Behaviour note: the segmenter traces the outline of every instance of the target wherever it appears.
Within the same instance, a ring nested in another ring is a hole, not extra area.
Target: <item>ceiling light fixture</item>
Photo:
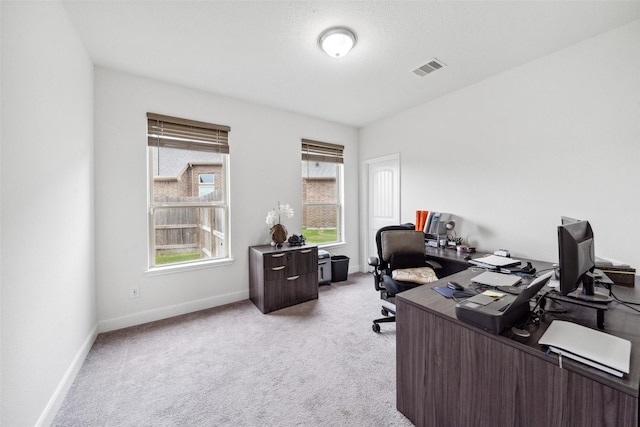
[[[354,32],[344,27],[332,27],[322,32],[318,39],[318,43],[322,50],[330,56],[336,58],[340,58],[346,55],[356,44],[356,36]]]

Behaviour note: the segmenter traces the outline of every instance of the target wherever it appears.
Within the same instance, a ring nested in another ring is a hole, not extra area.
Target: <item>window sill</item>
[[[319,244],[318,243],[318,248],[321,249],[327,250],[339,248],[344,247],[346,244],[346,242],[331,242],[333,243]]]
[[[172,265],[149,268],[144,274],[148,277],[170,274],[188,271],[198,270],[219,267],[233,264],[235,260],[232,258],[226,258],[224,259],[210,260]]]

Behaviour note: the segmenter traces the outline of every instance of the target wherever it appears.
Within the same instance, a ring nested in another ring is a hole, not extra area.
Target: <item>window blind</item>
[[[149,146],[179,148],[193,150],[221,153],[229,153],[228,134],[230,131],[230,127],[226,126],[156,114],[152,113],[147,113],[148,125],[148,129],[147,133]]]
[[[343,152],[345,146],[306,139],[302,139],[302,160],[335,163],[344,163]]]

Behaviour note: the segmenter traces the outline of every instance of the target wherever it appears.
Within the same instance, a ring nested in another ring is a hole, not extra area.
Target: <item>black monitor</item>
[[[595,279],[594,275],[595,263],[594,234],[588,221],[578,220],[574,222],[569,221],[558,227],[559,268],[560,272],[560,293],[579,299],[594,302],[607,302],[612,300],[609,296],[601,294],[595,292]],[[582,291],[577,290],[582,285]]]
[[[562,225],[566,225],[578,222],[582,221],[581,220],[570,217],[562,216],[561,219],[561,223]]]

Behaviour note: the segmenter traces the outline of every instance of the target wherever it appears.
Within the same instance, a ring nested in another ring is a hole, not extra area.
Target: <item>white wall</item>
[[[413,221],[416,208],[454,212],[461,220],[460,233],[483,250],[506,246],[516,255],[555,261],[555,228],[561,214],[589,219],[597,232],[597,253],[639,265],[640,257],[633,246],[640,236],[634,210],[638,208],[637,172],[640,130],[640,21],[586,41],[437,100],[370,125],[358,132],[353,128],[109,70],[96,69],[94,86],[92,65],[58,2],[1,2],[2,65],[0,195],[2,242],[0,250],[1,316],[1,425],[47,424],[95,336],[96,318],[104,331],[248,297],[248,246],[268,242],[265,213],[279,201],[301,206],[300,138],[311,138],[345,145],[345,176],[346,245],[332,251],[351,257],[350,271],[358,271],[358,223],[367,213],[358,211],[358,162],[400,151],[402,161],[402,221]],[[233,265],[158,276],[144,274],[147,266],[146,165],[145,115],[148,111],[231,125],[231,228]],[[567,164],[568,158],[592,162],[591,171]],[[300,210],[286,225],[291,233],[300,230]],[[576,191],[570,186],[581,181],[588,184],[589,191]],[[129,298],[129,287],[140,286],[141,297]]]
[[[96,334],[96,313],[94,271],[93,172],[93,66],[73,29],[62,6],[57,2],[3,2],[1,38],[2,45],[1,186],[2,269],[1,274],[2,291],[1,312],[2,374],[1,425],[6,426],[48,425]]]
[[[459,233],[469,242],[484,251],[507,247],[515,255],[550,261],[557,261],[556,227],[562,215],[588,219],[594,228],[597,255],[622,260],[640,268],[638,213],[639,204],[638,171],[640,155],[640,20],[506,72],[454,93],[367,126],[360,131],[360,161],[396,152],[401,152],[402,184],[402,221],[414,222],[416,208],[450,212],[459,217]],[[364,207],[361,220],[366,220]]]
[[[248,246],[269,243],[265,214],[279,202],[292,204],[296,215],[284,223],[290,233],[300,232],[301,206],[300,146],[302,137],[345,145],[345,174],[346,245],[332,250],[336,254],[345,254],[356,262],[358,258],[358,192],[357,130],[353,128],[114,71],[97,68],[95,73],[96,269],[100,330],[108,330],[248,298]],[[153,112],[230,126],[231,244],[235,262],[230,265],[172,274],[151,276],[147,274],[147,223],[146,112]],[[140,298],[129,298],[130,286],[140,286]],[[351,271],[359,269],[358,264],[349,266]]]

